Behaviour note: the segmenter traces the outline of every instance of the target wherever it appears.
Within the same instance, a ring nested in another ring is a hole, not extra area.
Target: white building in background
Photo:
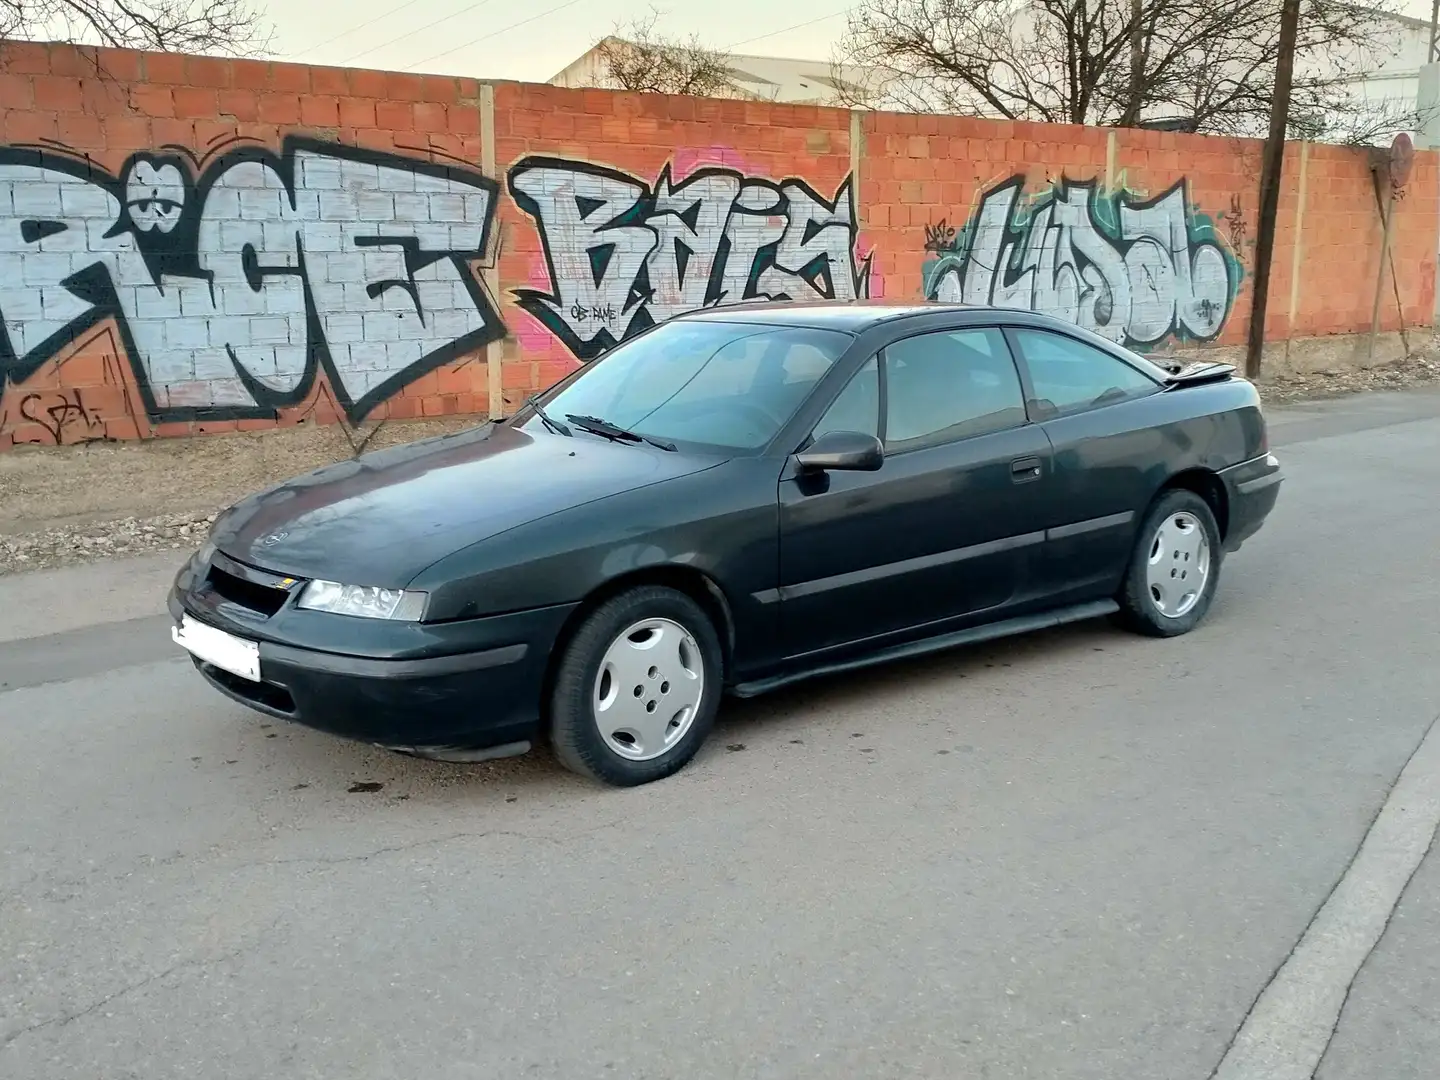
[[[1365,58],[1362,65],[1368,73],[1353,80],[1353,86],[1358,96],[1376,113],[1389,113],[1393,115],[1424,113],[1428,111],[1420,98],[1420,70],[1429,60],[1431,27],[1429,21],[1402,15],[1391,15],[1386,18],[1392,24],[1386,36],[1388,48]]]
[[[1348,69],[1367,71],[1352,80],[1354,90],[1376,116],[1422,116],[1421,130],[1412,132],[1418,140],[1433,132],[1432,146],[1440,146],[1440,70],[1430,73],[1431,87],[1422,91],[1422,70],[1429,58],[1431,27],[1428,20],[1402,15],[1386,15],[1387,29],[1382,47],[1370,55],[1346,57]],[[845,83],[855,88],[879,85],[884,79],[883,69],[854,65],[837,65],[830,61],[741,54],[730,54],[729,83],[734,97],[757,101],[844,107],[847,103],[839,88]],[[613,88],[603,54],[606,47],[624,47],[624,39],[609,37],[597,43],[548,81],[551,85],[572,88]],[[1161,110],[1150,110],[1144,121],[1146,126],[1183,126],[1186,118],[1169,116]],[[1328,57],[1313,58],[1310,74],[1323,73],[1325,65],[1339,61]]]
[[[729,81],[736,98],[790,104],[840,106],[844,104],[836,77],[859,85],[865,78],[865,69],[844,65],[836,66],[828,60],[811,60],[729,53]],[[606,47],[625,47],[623,39],[610,37],[595,45],[547,82],[551,85],[572,88],[593,87],[612,88],[602,51]]]

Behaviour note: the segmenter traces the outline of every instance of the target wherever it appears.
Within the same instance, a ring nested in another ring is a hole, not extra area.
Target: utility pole
[[[1268,138],[1264,147],[1260,188],[1260,201],[1255,253],[1255,278],[1245,366],[1246,377],[1253,379],[1260,375],[1282,169],[1293,75],[1293,67],[1301,5],[1300,0],[1283,0],[1278,55]]]
[[[1440,0],[1433,0],[1430,27],[1428,57],[1427,62],[1432,63],[1436,61],[1437,30],[1440,30]]]

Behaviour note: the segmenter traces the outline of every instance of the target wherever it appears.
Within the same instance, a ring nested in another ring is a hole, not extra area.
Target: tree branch
[[[1162,118],[1181,118],[1191,130],[1256,135],[1266,129],[1278,46],[1279,0],[862,0],[849,16],[836,61],[871,69],[863,104],[1007,118],[1124,126]],[[1295,65],[1296,115],[1345,117],[1362,103],[1354,80],[1395,51],[1399,26],[1385,17],[1398,0],[1380,0],[1379,8],[1336,0],[1305,0]]]
[[[0,0],[0,36],[20,40],[59,40],[126,48],[249,56],[265,54],[271,45],[271,29],[250,0]]]
[[[615,33],[599,42],[596,47],[606,83],[613,88],[639,92],[720,97],[736,97],[730,58],[726,53],[703,46],[696,35],[684,40],[668,39],[658,34],[654,28],[662,12],[653,9],[649,17],[615,28]]]

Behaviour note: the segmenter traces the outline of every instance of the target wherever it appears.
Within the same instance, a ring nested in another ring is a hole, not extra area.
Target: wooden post
[[[1373,363],[1376,343],[1380,324],[1380,314],[1384,288],[1385,276],[1389,261],[1394,213],[1394,193],[1393,186],[1389,181],[1389,168],[1375,171],[1374,177],[1377,188],[1383,185],[1384,196],[1381,202],[1383,225],[1382,248],[1372,310],[1372,322],[1368,348],[1367,363]]]

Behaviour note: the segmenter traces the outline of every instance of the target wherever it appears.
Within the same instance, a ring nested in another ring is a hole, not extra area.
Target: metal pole
[[[1393,185],[1389,181],[1389,169],[1375,173],[1375,182],[1378,189],[1382,183],[1386,195],[1381,205],[1383,229],[1381,256],[1372,311],[1372,322],[1368,347],[1367,363],[1373,363],[1376,342],[1379,331],[1383,288],[1391,248],[1394,211]]]
[[[1300,12],[1300,0],[1284,0],[1281,16],[1279,47],[1269,133],[1263,152],[1255,257],[1255,276],[1245,367],[1246,377],[1253,379],[1260,375],[1278,209],[1279,195],[1293,74],[1293,66]]]
[[[1440,27],[1440,0],[1433,0],[1431,16],[1428,55],[1428,62],[1433,63],[1436,57],[1437,31]]]

